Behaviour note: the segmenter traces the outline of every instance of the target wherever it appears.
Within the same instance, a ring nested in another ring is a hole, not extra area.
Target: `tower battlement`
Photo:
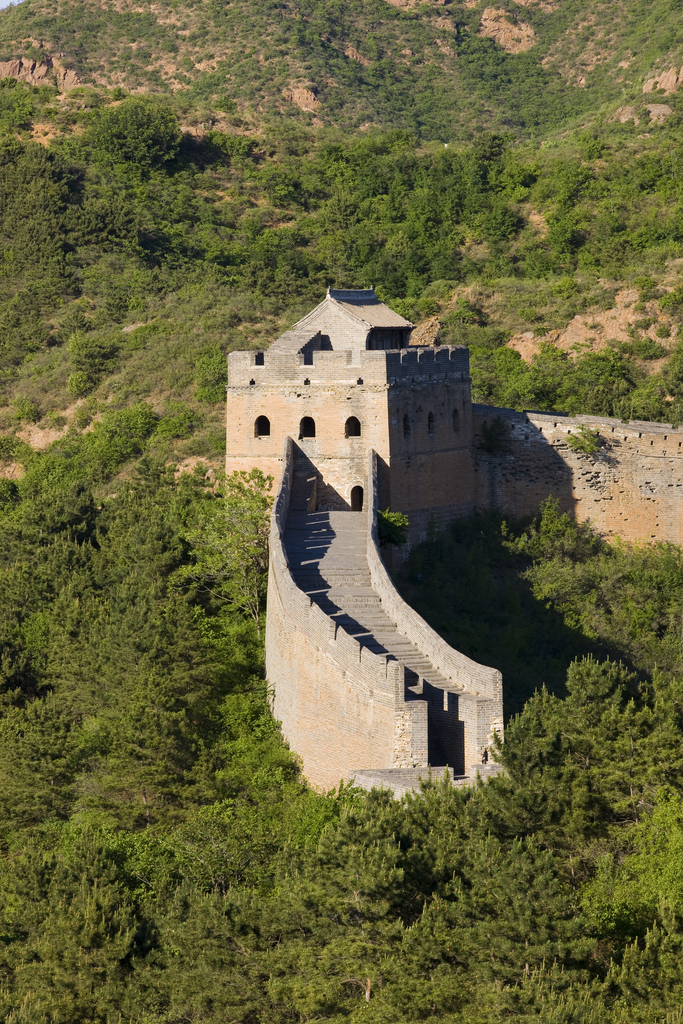
[[[365,382],[394,384],[405,381],[433,381],[435,376],[462,380],[469,375],[468,349],[464,347],[414,347],[396,350],[313,349],[308,351],[276,350],[232,352],[228,357],[228,388],[243,387],[291,381],[302,382],[313,372],[319,377],[319,382],[333,383],[350,377],[350,371],[356,369]]]

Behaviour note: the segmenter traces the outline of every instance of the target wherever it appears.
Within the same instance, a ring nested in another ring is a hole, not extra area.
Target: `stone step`
[[[299,487],[298,507],[291,507],[284,539],[289,565],[297,585],[365,649],[394,658],[406,667],[406,685],[413,688],[412,696],[420,696],[420,679],[444,690],[453,688],[444,675],[436,669],[418,647],[398,631],[396,624],[384,611],[380,597],[372,588],[366,553],[366,519],[362,513],[338,512],[310,512],[300,506],[312,480],[303,476],[295,485]]]

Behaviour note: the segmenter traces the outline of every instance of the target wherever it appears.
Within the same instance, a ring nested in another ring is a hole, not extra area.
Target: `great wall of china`
[[[515,516],[533,514],[550,493],[578,519],[590,519],[605,536],[682,543],[683,431],[665,425],[496,409],[471,403],[468,349],[409,346],[411,325],[366,291],[330,291],[322,303],[264,352],[236,352],[229,355],[226,470],[259,468],[275,477],[277,489],[272,516],[265,669],[274,694],[273,710],[292,749],[300,756],[305,777],[319,790],[352,778],[365,787],[379,783],[401,794],[431,769],[461,784],[496,772],[494,736],[503,737],[502,677],[498,671],[477,664],[451,648],[402,600],[387,571],[378,545],[377,510],[389,508],[406,513],[410,521],[409,547],[457,517],[488,508]],[[576,451],[567,440],[587,424],[598,441],[594,453]]]

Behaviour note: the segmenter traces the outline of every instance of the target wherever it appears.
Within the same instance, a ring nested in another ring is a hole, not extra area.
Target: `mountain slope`
[[[330,0],[208,2],[119,0],[115,2],[28,0],[0,14],[0,56],[4,62],[20,59],[68,67],[85,83],[182,94],[186,105],[202,107],[205,118],[222,109],[261,119],[278,113],[350,128],[369,124],[408,128],[434,140],[471,136],[483,123],[509,128],[519,134],[544,134],[578,118],[640,98],[644,82],[683,63],[683,37],[678,0],[611,0],[602,3],[585,0],[503,0],[494,6],[486,2],[410,4],[409,0],[353,0],[342,5]]]

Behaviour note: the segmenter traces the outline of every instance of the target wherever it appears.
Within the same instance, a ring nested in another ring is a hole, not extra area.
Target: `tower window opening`
[[[351,491],[351,511],[360,512],[363,510],[363,500],[364,494],[362,486],[354,486]]]
[[[435,419],[434,415],[431,411],[428,415],[428,432],[430,436],[433,436],[435,431]]]
[[[255,355],[255,365],[264,366],[264,352],[258,351]]]
[[[411,429],[410,426],[410,422],[408,414],[405,414],[403,418],[403,429],[404,437],[409,438]]]
[[[265,416],[260,416],[255,420],[254,435],[256,437],[265,437],[270,436],[270,420]]]
[[[300,424],[299,439],[308,438],[315,438],[316,434],[315,422],[313,418],[307,416],[302,418]]]
[[[359,420],[354,416],[352,416],[347,419],[345,426],[345,437],[361,437],[361,425]]]
[[[460,417],[459,412],[456,408],[453,413],[453,428],[455,433],[459,433],[460,429]]]

